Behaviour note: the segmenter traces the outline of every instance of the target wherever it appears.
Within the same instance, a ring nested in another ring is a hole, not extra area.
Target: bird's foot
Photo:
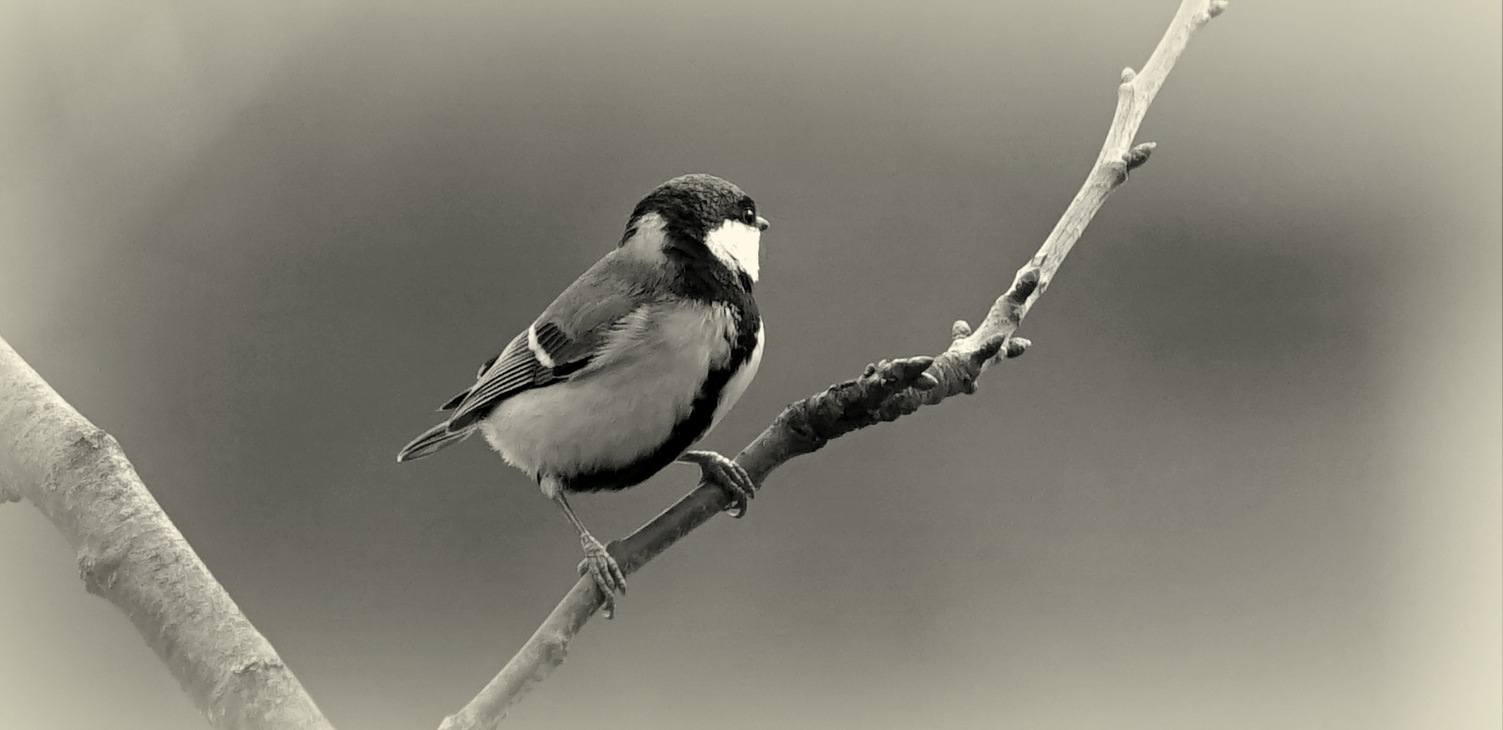
[[[745,516],[750,500],[755,497],[757,486],[743,467],[731,459],[713,451],[689,451],[678,457],[680,461],[697,464],[701,467],[703,478],[716,484],[732,496],[732,503],[727,508],[732,517],[739,518]]]
[[[591,576],[603,595],[603,613],[607,619],[613,618],[615,606],[615,593],[626,594],[626,582],[624,573],[602,543],[587,533],[581,536],[581,544],[585,553],[585,557],[578,566],[579,574],[587,574]]]

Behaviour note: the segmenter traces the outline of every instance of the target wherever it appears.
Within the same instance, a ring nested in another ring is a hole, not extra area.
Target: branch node
[[[81,555],[78,559],[80,578],[84,583],[87,591],[94,595],[103,596],[114,587],[124,556],[123,551],[115,551],[104,555],[89,554]]]
[[[997,334],[987,339],[971,356],[972,365],[977,367],[995,358],[1002,350],[1008,338],[1006,334]]]
[[[814,397],[788,404],[774,421],[774,427],[780,427],[792,436],[798,444],[797,450],[808,454],[823,447],[828,441],[813,423],[812,403],[821,396],[828,396],[837,386],[832,386],[824,392]]]
[[[1126,84],[1131,83],[1136,77],[1136,72],[1130,67],[1125,67],[1121,73],[1121,83]]]
[[[1041,277],[1041,261],[1039,265],[1031,264],[1020,272],[1009,296],[1015,304],[1021,305],[1030,297],[1039,286]]]
[[[1127,180],[1128,172],[1127,156],[1125,153],[1122,158],[1114,159],[1106,161],[1101,167],[1111,178],[1113,187],[1119,186]]]
[[[1005,357],[1009,359],[1021,356],[1032,345],[1031,341],[1025,338],[1017,337],[1013,337],[1008,340],[1006,348]]]
[[[932,366],[934,358],[927,356],[918,356],[896,360],[886,364],[886,372],[882,384],[892,392],[915,385],[923,381],[927,370]],[[895,389],[891,386],[900,386]]]
[[[540,649],[545,662],[550,665],[555,666],[561,665],[567,658],[570,637],[562,632],[553,631],[543,636]],[[546,676],[547,670],[535,670],[530,678],[534,681],[540,681]]]
[[[1127,171],[1133,170],[1147,162],[1151,154],[1156,148],[1156,143],[1150,142],[1145,142],[1132,147],[1124,156],[1123,160],[1126,166]]]
[[[957,320],[952,325],[951,334],[953,340],[958,340],[968,336],[972,333],[972,327],[964,320]]]
[[[1206,14],[1208,19],[1217,17],[1228,8],[1229,4],[1228,0],[1212,0]]]

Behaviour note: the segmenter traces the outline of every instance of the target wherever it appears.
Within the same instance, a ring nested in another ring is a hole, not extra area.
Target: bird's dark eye
[[[754,227],[757,225],[757,215],[755,209],[751,208],[746,208],[742,213],[741,218],[741,222]]]

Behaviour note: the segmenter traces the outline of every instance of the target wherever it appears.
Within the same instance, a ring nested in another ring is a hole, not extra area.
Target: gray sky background
[[[734,453],[789,402],[856,374],[870,360],[942,350],[954,318],[977,319],[1044,238],[1084,177],[1106,131],[1121,67],[1141,65],[1173,13],[1175,2],[819,3],[133,3],[0,1],[0,332],[71,404],[119,438],[156,498],[339,728],[433,728],[501,667],[572,582],[578,542],[553,505],[477,441],[399,468],[394,452],[564,285],[613,245],[635,200],[665,178],[694,170],[723,175],[750,191],[771,221],[759,294],[770,342],[758,380],[706,445]],[[1498,2],[1238,2],[1196,39],[1152,109],[1139,139],[1159,142],[1154,159],[1109,201],[1023,328],[1035,349],[987,375],[980,393],[844,439],[775,473],[745,521],[719,519],[636,575],[615,621],[589,624],[566,665],[513,711],[513,728],[1480,728],[1500,725],[1500,491],[1500,14]],[[0,727],[188,729],[204,723],[123,615],[83,590],[67,545],[30,505],[0,505]],[[628,494],[580,498],[575,506],[602,538],[626,533],[691,486],[694,470],[677,466]]]

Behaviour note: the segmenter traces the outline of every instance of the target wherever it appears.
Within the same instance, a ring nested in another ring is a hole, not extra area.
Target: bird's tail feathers
[[[420,435],[402,449],[397,456],[397,462],[410,461],[426,457],[452,444],[465,439],[473,433],[474,428],[462,428],[451,431],[449,422],[445,422],[431,428]]]

